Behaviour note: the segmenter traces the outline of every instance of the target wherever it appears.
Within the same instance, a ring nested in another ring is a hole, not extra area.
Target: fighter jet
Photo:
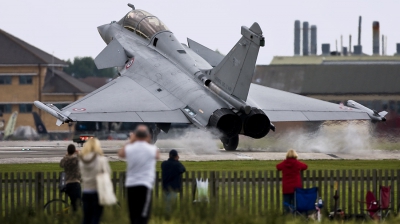
[[[46,111],[57,118],[57,125],[78,121],[131,122],[149,123],[155,140],[160,130],[167,132],[172,123],[191,123],[198,127],[212,132],[219,136],[226,150],[236,150],[239,142],[239,134],[258,139],[264,137],[275,128],[272,122],[370,119],[380,121],[385,119],[382,115],[353,103],[353,108],[330,103],[258,85],[251,83],[259,50],[266,43],[259,23],[253,23],[250,27],[242,26],[240,39],[227,55],[223,56],[212,50],[190,39],[187,44],[181,44],[170,29],[157,17],[143,10],[137,9],[132,5],[128,4],[132,9],[120,20],[98,27],[98,32],[107,45],[95,59],[95,63],[98,69],[118,67],[119,77],[81,99],[60,110],[50,104],[46,105],[38,101],[33,102],[37,107]]]

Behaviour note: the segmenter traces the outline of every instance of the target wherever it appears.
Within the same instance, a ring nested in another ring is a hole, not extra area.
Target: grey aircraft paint
[[[206,129],[219,134],[226,150],[236,150],[238,143],[238,135],[240,134],[256,138],[262,138],[275,128],[271,121],[320,121],[324,120],[383,119],[378,115],[370,116],[367,110],[350,108],[257,85],[251,83],[259,50],[265,44],[260,26],[256,22],[249,28],[242,25],[241,30],[242,36],[226,57],[219,56],[211,50],[188,38],[188,46],[179,42],[174,35],[158,18],[143,10],[132,10],[118,22],[114,22],[98,27],[99,34],[108,45],[94,60],[98,68],[118,67],[120,76],[92,93],[60,110],[35,100],[35,105],[57,118],[57,124],[79,121],[134,122],[154,123],[156,128],[164,128],[172,123],[192,123],[202,129]]]

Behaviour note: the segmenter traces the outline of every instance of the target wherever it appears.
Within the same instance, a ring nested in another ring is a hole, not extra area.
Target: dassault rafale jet
[[[259,50],[266,43],[262,31],[258,23],[253,23],[250,27],[242,26],[240,39],[225,57],[190,39],[187,40],[187,45],[179,42],[169,28],[157,17],[143,10],[136,9],[131,3],[127,5],[133,9],[121,19],[98,27],[98,32],[107,45],[95,59],[95,63],[98,69],[118,67],[119,77],[93,92],[60,110],[53,105],[35,101],[36,106],[57,118],[57,126],[66,123],[80,121],[113,122],[137,122],[150,124],[154,141],[161,129],[167,133],[172,123],[191,123],[200,128],[218,134],[226,150],[236,150],[239,142],[239,134],[258,139],[267,135],[270,130],[275,131],[274,122],[297,121],[356,120],[384,121],[385,111],[378,113],[352,101],[348,101],[347,106],[339,105],[262,86],[251,83]]]

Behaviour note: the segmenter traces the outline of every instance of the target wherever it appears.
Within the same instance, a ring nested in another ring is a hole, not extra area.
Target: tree
[[[71,75],[76,78],[83,78],[91,76],[100,77],[104,77],[113,78],[117,73],[116,69],[114,68],[101,69],[101,70],[97,69],[97,68],[92,57],[75,57],[73,62],[72,63],[69,59],[67,62],[68,66],[64,68],[64,72],[65,72]]]
[[[215,52],[223,56],[225,56],[225,55],[221,53],[217,48],[215,51]]]

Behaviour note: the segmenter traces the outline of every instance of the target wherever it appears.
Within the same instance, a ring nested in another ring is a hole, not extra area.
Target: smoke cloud
[[[196,154],[194,155],[203,154],[216,154],[220,153],[219,150],[221,144],[218,142],[220,142],[216,135],[208,131],[202,130],[195,128],[187,129],[173,133],[170,133],[167,135],[168,139],[164,139],[157,141],[156,145],[162,150],[165,149],[170,149],[174,148],[179,151],[183,151],[188,154]]]
[[[339,153],[348,153],[352,154],[365,153],[372,150],[375,140],[372,134],[372,127],[370,121],[342,121],[338,122],[324,122],[317,128],[313,128],[314,131],[307,130],[303,128],[298,128],[294,130],[287,130],[280,133],[278,128],[276,133],[271,134],[265,138],[260,140],[255,140],[248,138],[243,138],[239,148],[246,150],[280,151],[286,151],[291,148],[295,149],[296,151],[303,152]]]

